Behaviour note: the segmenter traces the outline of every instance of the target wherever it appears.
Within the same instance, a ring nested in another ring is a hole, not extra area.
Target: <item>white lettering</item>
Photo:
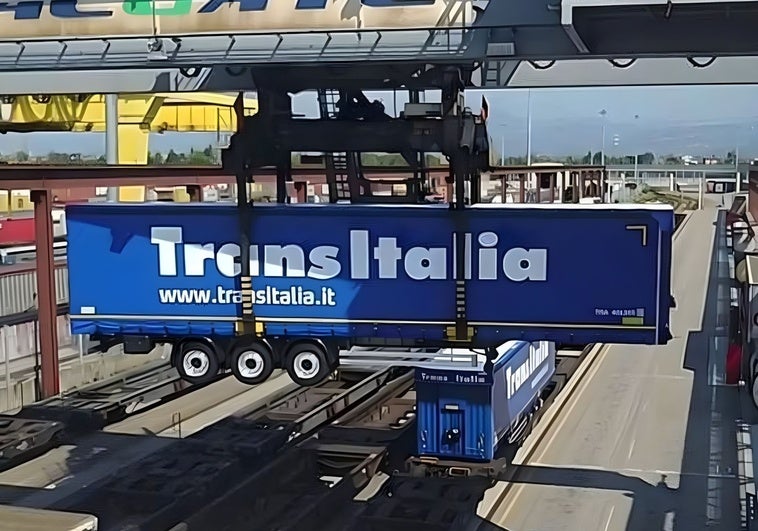
[[[397,261],[401,258],[402,254],[401,250],[396,245],[396,238],[389,238],[379,237],[378,244],[374,249],[374,259],[379,262],[379,278],[384,279],[393,279],[397,278]]]
[[[239,275],[241,270],[240,264],[234,262],[240,255],[240,247],[235,244],[228,243],[221,246],[218,251],[216,262],[217,267],[220,273],[225,276],[230,278]]]
[[[350,232],[350,246],[351,250],[350,255],[351,278],[356,279],[368,279],[370,275],[369,266],[369,235],[368,231],[362,230],[354,230]]]
[[[335,277],[340,274],[341,268],[340,264],[337,258],[339,250],[336,246],[320,246],[312,249],[309,254],[309,259],[312,264],[308,271],[308,277],[320,280],[327,280]]]
[[[509,279],[519,282],[526,280],[539,281],[546,281],[547,273],[547,249],[534,249],[528,250],[521,248],[514,248],[506,252],[503,258],[503,272]]]
[[[407,252],[404,263],[405,269],[409,277],[415,280],[423,280],[430,279],[443,280],[447,278],[447,271],[446,267],[447,255],[446,249],[442,248],[430,248],[414,247]]]
[[[529,346],[529,353],[527,358],[522,364],[515,368],[508,366],[505,373],[507,392],[507,399],[515,395],[524,383],[528,382],[534,374],[549,357],[550,349],[545,342],[541,343],[534,343]]]
[[[396,237],[373,236],[366,230],[351,230],[349,236],[349,249],[343,249],[334,245],[316,245],[306,249],[297,244],[252,244],[249,251],[251,276],[305,278],[328,280],[339,276],[343,272],[344,256],[349,262],[349,278],[356,280],[372,278],[371,259],[376,262],[375,276],[380,279],[396,279],[402,276],[415,280],[447,280],[455,278],[457,258],[455,250],[457,234],[452,236],[452,247],[402,247]],[[474,250],[472,233],[464,233],[464,273],[467,280],[474,276],[476,280],[495,280],[505,278],[517,282],[529,281],[543,282],[547,280],[547,249],[504,248],[498,247],[501,237],[493,231],[484,231],[475,238],[478,245]],[[157,246],[158,267],[160,276],[178,276],[180,267],[178,261],[182,260],[182,274],[195,278],[208,274],[208,262],[212,262],[220,275],[230,278],[240,275],[240,249],[237,243],[184,242],[182,227],[152,227],[150,244]]]
[[[183,236],[182,228],[178,227],[153,227],[151,230],[151,244],[158,246],[159,274],[162,276],[177,276],[176,245],[182,242]]]
[[[212,242],[207,244],[184,244],[184,252],[185,276],[205,276],[205,263],[208,259],[213,260],[215,256],[215,246]]]
[[[296,245],[287,245],[283,246],[275,245],[265,245],[264,250],[265,261],[264,264],[264,276],[269,277],[305,277],[305,260],[302,248]]]
[[[498,238],[496,234],[492,232],[485,232],[480,234],[478,240],[481,247],[484,247],[479,250],[479,278],[482,280],[496,280],[498,276],[497,269],[497,260],[498,250],[493,248],[498,244]]]

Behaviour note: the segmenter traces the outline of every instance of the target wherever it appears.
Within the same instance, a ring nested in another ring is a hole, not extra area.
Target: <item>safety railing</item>
[[[33,322],[38,319],[38,312],[35,308],[27,311],[4,316],[0,316],[0,327],[7,326],[15,326],[21,324]],[[57,315],[59,316],[69,314],[69,303],[57,305]]]
[[[272,63],[385,61],[440,60],[464,57],[471,42],[471,29],[455,28],[318,31],[258,34],[184,35],[176,39],[169,36],[114,38],[89,38],[0,42],[0,71],[58,70],[71,70],[160,67],[188,67],[189,78],[195,70],[199,76],[201,69],[197,65],[208,66],[216,64],[231,65],[267,64]]]

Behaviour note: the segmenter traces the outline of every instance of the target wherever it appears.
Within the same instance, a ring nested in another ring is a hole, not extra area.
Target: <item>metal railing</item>
[[[198,65],[268,64],[300,62],[408,61],[462,58],[469,49],[471,29],[463,27],[433,28],[276,32],[266,34],[234,34],[184,35],[179,39],[164,35],[155,37],[89,38],[46,40],[22,40],[0,42],[0,71],[65,70],[184,66],[199,71]]]
[[[4,316],[0,316],[0,327],[7,326],[13,326],[30,322],[34,322],[38,320],[38,313],[37,309],[33,309],[26,311]],[[57,316],[69,314],[70,308],[68,302],[57,306]]]

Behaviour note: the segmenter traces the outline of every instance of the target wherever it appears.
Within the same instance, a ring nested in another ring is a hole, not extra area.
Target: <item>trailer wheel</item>
[[[212,380],[219,372],[219,361],[213,348],[208,344],[201,342],[186,342],[179,347],[179,351],[174,360],[174,365],[182,379],[192,384],[197,385],[206,383]]]
[[[255,385],[263,382],[270,377],[274,369],[274,359],[272,353],[265,345],[256,342],[251,344],[238,346],[233,349],[230,360],[232,373],[241,382],[248,385]]]
[[[286,356],[286,369],[291,379],[297,384],[301,386],[312,386],[317,384],[327,377],[331,370],[328,355],[325,349],[321,346],[314,343],[297,343],[291,347]]]

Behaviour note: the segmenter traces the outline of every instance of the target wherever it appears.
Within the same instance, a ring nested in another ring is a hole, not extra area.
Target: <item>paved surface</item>
[[[56,511],[38,510],[18,507],[0,506],[0,531],[48,531],[52,530],[67,531],[92,531],[97,529],[97,518],[92,515]]]
[[[737,389],[721,385],[726,342],[729,294],[724,277],[728,277],[725,252],[717,253],[714,263],[712,247],[717,210],[710,204],[706,210],[694,213],[675,242],[674,292],[679,306],[672,313],[674,340],[662,347],[612,346],[604,350],[532,456],[519,468],[511,489],[488,520],[509,531],[590,530],[613,531],[740,529],[734,419],[739,412]]]

